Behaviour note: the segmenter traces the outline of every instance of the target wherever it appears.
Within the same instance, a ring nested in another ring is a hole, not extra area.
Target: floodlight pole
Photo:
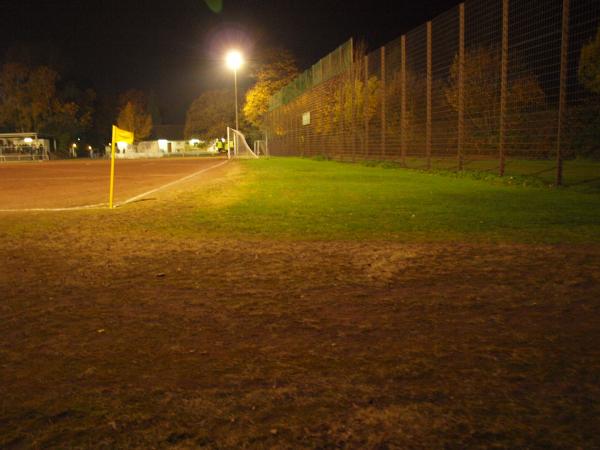
[[[238,109],[238,99],[237,78],[237,69],[234,69],[234,81],[235,101],[235,116],[236,130],[240,131],[239,130]]]
[[[227,153],[228,159],[231,159],[231,155],[230,140],[230,127],[227,127]]]

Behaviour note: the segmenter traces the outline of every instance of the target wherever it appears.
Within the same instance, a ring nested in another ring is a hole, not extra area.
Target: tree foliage
[[[404,133],[404,141],[409,148],[413,145],[421,145],[425,142],[426,130],[427,84],[426,75],[407,68],[404,82],[406,99],[405,115],[402,117],[400,102],[402,95],[402,77],[400,72],[394,73],[386,83],[386,95],[388,104],[387,129],[392,136],[400,136]],[[437,111],[448,109],[448,105],[443,97],[433,95],[431,99],[432,109]],[[443,91],[445,86],[441,80],[432,80],[432,92]],[[445,130],[439,134],[449,134],[444,123],[440,121],[437,126],[437,130]]]
[[[210,139],[223,136],[227,127],[235,123],[234,94],[231,90],[225,89],[207,91],[201,94],[198,98],[194,100],[187,112],[184,133],[187,138],[195,138]]]
[[[262,57],[263,61],[259,66],[255,76],[257,81],[254,86],[247,91],[243,108],[243,113],[245,118],[249,123],[258,128],[262,128],[264,116],[268,109],[271,96],[290,82],[298,75],[298,69],[294,58],[289,51],[281,49],[273,49],[266,52]]]
[[[117,125],[122,129],[133,132],[136,141],[140,141],[147,137],[151,134],[153,126],[152,114],[148,109],[148,103],[146,95],[142,91],[136,90],[129,90],[122,94],[120,100],[120,107],[117,120]]]
[[[582,47],[580,57],[579,68],[578,72],[579,80],[586,89],[596,94],[600,94],[600,27],[599,27],[595,38]]]
[[[96,95],[92,89],[82,89],[69,82],[62,90],[59,96],[60,100],[57,104],[57,108],[51,119],[45,128],[45,132],[56,137],[60,147],[64,149],[79,136],[85,133],[90,129],[94,119]]]
[[[56,111],[61,105],[57,104],[56,91],[56,84],[58,80],[58,74],[50,68],[43,66],[31,69],[22,64],[16,63],[10,63],[4,65],[0,74],[0,121],[7,126],[13,127],[20,131],[41,131]]]
[[[55,70],[47,66],[28,66],[22,63],[5,63],[0,70],[0,127],[9,131],[34,132],[48,133],[56,137],[61,148],[65,148],[75,137],[89,128],[92,122],[93,114],[94,91],[90,89],[82,91],[68,83],[59,89],[60,76]]]
[[[322,134],[330,133],[333,129],[342,129],[351,127],[352,122],[358,128],[374,117],[381,104],[381,82],[373,75],[366,80],[361,75],[350,70],[345,78],[339,80],[337,84],[324,87],[323,96],[331,100],[322,104],[317,110],[313,111],[315,132]]]
[[[500,101],[501,90],[500,81],[501,55],[497,49],[486,47],[478,47],[465,51],[463,72],[464,86],[463,92],[465,123],[465,139],[467,144],[473,147],[477,152],[496,151],[499,133]],[[528,139],[527,132],[530,111],[541,108],[545,103],[545,94],[536,76],[523,66],[513,62],[513,71],[519,75],[511,78],[507,87],[507,118],[508,141],[523,143]],[[456,55],[450,70],[450,79],[444,93],[446,100],[452,109],[458,112],[458,55]],[[539,129],[531,130],[539,135]]]
[[[578,80],[589,93],[577,104],[569,105],[568,112],[568,122],[564,128],[568,144],[567,148],[573,156],[600,158],[600,28],[598,28],[595,38],[583,46],[580,53],[578,72]]]

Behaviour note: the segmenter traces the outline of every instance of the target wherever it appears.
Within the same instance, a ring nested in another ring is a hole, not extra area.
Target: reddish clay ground
[[[110,161],[106,160],[77,160],[75,161],[55,161],[0,164],[0,209],[51,208],[59,208],[108,203]],[[221,159],[209,158],[185,158],[187,159],[121,160],[116,161],[115,202],[120,202],[198,171],[220,163]]]

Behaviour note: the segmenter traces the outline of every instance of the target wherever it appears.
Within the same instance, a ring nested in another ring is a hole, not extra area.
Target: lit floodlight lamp
[[[190,145],[195,145],[200,144],[200,140],[196,138],[192,139],[189,142]]]
[[[236,50],[232,50],[227,53],[225,58],[227,67],[232,70],[236,71],[242,66],[244,62],[242,54]]]
[[[34,140],[30,137],[26,137],[25,139],[24,137],[24,142],[28,144],[31,144],[33,141]]]
[[[227,67],[233,71],[234,75],[235,104],[235,119],[236,129],[239,130],[238,108],[238,104],[237,79],[237,73],[238,69],[242,66],[244,62],[242,54],[237,50],[230,50],[226,55],[225,59]]]

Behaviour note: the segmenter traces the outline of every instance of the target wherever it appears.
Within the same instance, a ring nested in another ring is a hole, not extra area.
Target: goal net
[[[258,156],[250,147],[247,143],[245,136],[239,131],[235,129],[227,127],[227,143],[231,145],[228,146],[228,158],[258,158]]]
[[[254,141],[254,152],[257,156],[261,157],[262,156],[269,156],[268,151],[267,141],[265,140],[256,140],[258,141]]]

